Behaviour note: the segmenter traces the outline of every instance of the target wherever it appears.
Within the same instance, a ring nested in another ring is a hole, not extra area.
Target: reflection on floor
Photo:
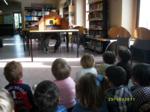
[[[29,50],[24,50],[24,48],[22,40],[20,36],[19,35],[15,35],[12,37],[8,37],[3,39],[4,47],[2,48],[0,48],[0,61],[8,61],[12,59],[16,59],[20,61],[31,61],[28,51]],[[49,52],[47,53],[46,53],[42,50],[39,49],[38,45],[37,40],[33,40],[33,54],[35,58],[34,61],[39,61],[37,60],[43,61],[47,61],[45,60],[51,57],[52,58],[64,57],[62,58],[76,58],[76,44],[70,44],[69,47],[70,45],[69,50],[70,48],[69,52],[67,52],[65,43],[62,43],[59,49],[56,53],[53,53],[53,48],[52,44],[49,48]],[[84,54],[82,53],[88,52],[90,51],[85,51],[83,47],[81,46],[80,45],[79,52],[80,57]],[[97,54],[93,54],[96,56],[97,56]]]

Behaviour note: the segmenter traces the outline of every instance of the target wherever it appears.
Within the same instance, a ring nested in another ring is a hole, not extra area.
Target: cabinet
[[[107,0],[89,0],[89,32],[90,38],[88,38],[89,42],[88,40],[88,47],[93,50],[98,52],[102,52],[102,47],[103,47],[102,43],[97,39],[103,38],[107,38],[107,9],[108,11],[107,6]]]

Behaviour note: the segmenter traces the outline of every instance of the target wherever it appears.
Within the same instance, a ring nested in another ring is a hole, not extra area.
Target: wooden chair
[[[123,27],[119,27],[115,26],[113,27],[111,27],[108,32],[108,34],[109,38],[114,39],[122,37],[123,38],[130,38],[131,36],[129,32]]]
[[[129,39],[131,36],[129,32],[123,27],[119,27],[115,26],[113,27],[111,27],[108,32],[108,37],[111,39],[115,39],[118,41],[114,42],[113,43],[113,48],[110,49],[115,49],[112,51],[115,51],[116,55],[118,51],[118,47],[120,46],[124,46],[129,47]],[[112,44],[107,44],[110,45],[112,46]],[[106,47],[109,48],[109,47],[110,46]],[[107,48],[106,50],[108,50]]]
[[[134,32],[134,35],[135,39],[148,40],[150,40],[150,30],[143,27],[138,27],[140,28],[136,28]]]
[[[133,57],[134,60],[143,62],[150,63],[150,30],[147,29],[142,27],[140,27],[138,28],[135,29],[134,37],[135,35],[135,40],[133,46],[131,46],[131,50]]]

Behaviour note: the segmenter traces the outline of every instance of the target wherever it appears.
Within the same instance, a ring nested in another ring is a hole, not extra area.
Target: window
[[[150,16],[149,12],[150,8],[150,0],[140,0],[140,4],[139,15],[139,27],[144,27],[150,29]]]
[[[89,28],[89,0],[86,0],[86,28]]]

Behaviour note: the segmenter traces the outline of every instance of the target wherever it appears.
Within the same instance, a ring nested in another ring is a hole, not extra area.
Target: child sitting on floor
[[[129,80],[131,77],[131,72],[132,68],[131,61],[131,51],[127,48],[123,46],[120,46],[118,52],[119,60],[118,58],[119,62],[118,61],[117,66],[121,66],[122,67],[126,70],[127,74],[127,80],[126,78],[125,84],[127,85]]]
[[[87,73],[83,75],[78,81],[76,87],[76,94],[78,102],[77,103],[74,108],[72,112],[107,112],[106,103],[105,105],[104,98],[104,92],[103,85],[104,77],[100,77],[94,76],[96,75],[91,73]]]
[[[133,98],[131,93],[129,89],[125,86],[124,87],[124,83],[126,80],[126,72],[122,67],[118,66],[111,66],[106,69],[106,71],[105,76],[107,77],[110,87],[106,92],[106,99],[108,110],[111,112],[132,112],[131,109],[131,105],[133,101]]]
[[[104,62],[97,67],[98,74],[104,75],[105,73],[106,68],[114,64],[116,60],[116,58],[115,54],[111,51],[107,51],[103,53],[102,57]]]
[[[76,83],[78,81],[80,77],[87,73],[91,73],[96,75],[94,76],[97,76],[97,71],[95,67],[95,63],[94,56],[91,54],[85,54],[81,57],[80,64],[82,68],[77,72],[75,79]]]
[[[75,84],[74,80],[70,77],[71,69],[71,68],[68,64],[64,59],[59,58],[55,60],[52,64],[52,69],[51,67],[52,73],[56,79],[54,82],[57,86],[60,92],[60,104],[65,106],[66,108],[67,106],[68,111],[71,112],[72,110],[72,109],[76,103],[75,96],[76,96],[75,93]]]
[[[149,64],[141,63],[136,65],[133,68],[133,70],[131,76],[133,78],[131,78],[134,85],[131,90],[132,90],[132,93],[135,100],[132,107],[133,108],[133,112],[150,112],[150,66]]]
[[[5,88],[9,91],[14,100],[15,106],[15,112],[22,112],[23,110],[30,111],[31,111],[34,103],[33,102],[33,95],[30,87],[29,86],[29,85],[23,83],[22,79],[23,75],[22,65],[18,62],[12,61],[8,63],[7,63],[4,69],[4,75],[6,79],[9,83]]]
[[[35,107],[34,112],[67,112],[66,108],[64,106],[60,105],[59,104],[59,91],[57,87],[53,82],[46,80],[41,82],[40,82],[35,89],[34,95]]]

